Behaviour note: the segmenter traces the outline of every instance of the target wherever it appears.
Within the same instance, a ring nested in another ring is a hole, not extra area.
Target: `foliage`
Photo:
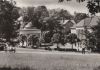
[[[62,20],[60,19],[64,20],[68,19],[72,19],[74,17],[66,10],[62,9],[58,12],[57,13],[58,19],[59,19]]]
[[[74,45],[77,41],[77,39],[78,39],[76,34],[72,33],[70,33],[67,38],[69,43],[72,44],[72,50],[73,48],[73,43]]]
[[[67,43],[66,38],[66,36],[61,32],[56,32],[55,34],[54,32],[52,39],[51,37],[51,42],[54,43],[58,44],[57,45],[57,49],[59,50],[60,46],[59,48],[59,44],[62,44],[63,45]]]
[[[90,1],[89,1],[87,5],[87,9],[88,8],[90,13],[92,14],[90,15],[95,15],[98,11],[96,4]]]
[[[63,29],[63,28],[58,20],[54,17],[50,17],[46,22],[46,25],[47,29],[45,30],[54,31],[54,29],[56,33],[58,31],[62,29]]]
[[[50,43],[51,41],[51,39],[54,33],[51,31],[47,32],[44,36],[44,42],[46,43]]]
[[[100,49],[100,21],[98,21],[98,25],[97,25],[93,27],[92,26],[94,37],[95,35],[96,46],[99,51]]]
[[[60,33],[55,33],[52,38],[52,42],[55,43],[60,43]]]
[[[84,35],[85,36],[84,43],[84,44],[89,51],[90,49],[93,50],[95,49],[96,43],[96,39],[94,33],[95,32],[89,32],[87,27],[85,25],[84,30],[83,36]]]
[[[15,5],[15,1],[10,0],[12,1],[2,0],[0,0],[0,36],[5,39],[9,42],[10,42],[10,40],[17,37],[18,36],[18,32],[17,29],[18,31],[17,27],[19,25],[15,23],[15,22],[19,16],[18,9]]]
[[[36,7],[30,7],[24,8],[22,9],[22,13],[24,18],[23,19],[24,22],[26,22],[25,25],[29,22],[32,22],[33,26],[39,28],[40,30],[43,26],[43,22],[44,18],[49,16],[48,10],[47,10],[46,6],[40,6]]]
[[[49,16],[51,17],[52,16],[58,19],[59,20],[66,20],[74,18],[73,17],[70,13],[69,11],[62,9],[52,9],[50,10],[49,11]]]
[[[23,67],[21,68],[17,67],[11,68],[13,67],[7,67],[3,66],[5,67],[0,67],[0,70],[35,70],[29,67]]]
[[[100,70],[100,66],[97,67],[92,70]]]
[[[70,33],[68,36],[68,41],[72,44],[76,42],[77,36],[76,34]]]
[[[53,39],[51,41],[53,42],[51,43],[56,43],[57,45],[57,49],[59,49],[58,43],[59,44],[60,43],[61,35],[60,33],[55,33],[51,39]]]

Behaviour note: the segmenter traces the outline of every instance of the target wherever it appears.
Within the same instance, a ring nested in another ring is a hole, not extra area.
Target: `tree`
[[[31,22],[34,14],[34,7],[26,7],[28,8],[24,8],[22,9],[23,21],[26,22]]]
[[[51,39],[55,33],[60,32],[61,33],[63,28],[58,20],[58,19],[53,16],[51,17],[50,17],[46,20],[45,21],[45,28],[43,27],[42,26],[42,30],[46,31],[50,31],[47,33],[46,32],[45,39],[47,39],[50,43]]]
[[[100,0],[88,0],[88,1],[87,4],[87,8],[88,8],[90,13],[92,14],[90,15],[94,15],[99,12],[100,12]],[[87,0],[75,0],[80,3],[81,2],[87,1]],[[63,2],[64,0],[59,0],[59,2]],[[65,0],[67,1],[73,1],[71,0]]]
[[[90,37],[88,38],[89,40],[89,44],[88,49],[94,50],[96,47],[96,39],[94,35],[94,34],[91,33]]]
[[[95,39],[97,51],[98,49],[100,52],[100,21],[98,21],[98,25],[97,25],[93,27],[92,26],[93,32],[94,37]]]
[[[77,35],[72,33],[70,33],[67,38],[69,43],[72,44],[72,50],[73,48],[73,44],[76,44],[77,40]]]
[[[10,0],[12,1],[2,0],[0,0],[0,36],[5,39],[6,39],[7,43],[8,42],[12,41],[10,40],[17,37],[18,35],[18,30],[17,32],[18,28],[17,30],[17,25],[15,21],[16,21],[19,16],[17,8],[15,5],[16,4],[15,1]]]
[[[52,38],[52,42],[57,44],[57,49],[59,49],[59,45],[58,45],[60,42],[60,33],[55,33]]]
[[[34,14],[32,20],[33,25],[38,28],[41,29],[44,24],[43,23],[44,18],[49,16],[48,10],[47,10],[46,6],[39,6],[34,9]]]
[[[43,38],[45,43],[50,43],[51,41],[51,39],[54,33],[52,31],[48,31],[50,32],[45,33],[44,38]]]
[[[50,17],[46,22],[46,24],[47,30],[52,31],[56,31],[56,32],[62,29],[63,29],[63,28],[60,23],[57,19],[58,18],[52,17]]]
[[[57,18],[61,20],[72,19],[73,17],[67,10],[61,9],[59,10],[61,11],[56,12],[56,16],[59,17]],[[55,14],[54,13],[54,15],[55,15]]]
[[[84,32],[82,33],[84,36],[84,45],[87,49],[92,51],[93,50],[95,49],[96,44],[96,40],[94,32],[90,32],[88,29],[88,26],[84,26]],[[95,27],[91,27],[89,28],[93,28]]]
[[[29,22],[32,22],[32,25],[37,28],[40,29],[42,28],[44,24],[43,23],[44,18],[49,16],[48,10],[47,10],[46,6],[39,6],[37,7],[31,7],[23,8],[22,10],[24,19],[23,17],[23,21],[26,22],[25,25]]]
[[[58,32],[54,33],[51,39],[52,44],[53,43],[56,43],[57,44],[57,48],[59,51],[60,47],[59,44],[65,45],[67,43],[66,38],[66,36],[61,32]]]
[[[55,17],[59,20],[61,20],[72,19],[73,17],[70,13],[69,11],[62,9],[52,9],[50,10],[49,11],[49,15]]]

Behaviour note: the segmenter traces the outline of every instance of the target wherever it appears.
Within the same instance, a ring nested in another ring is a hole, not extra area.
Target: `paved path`
[[[22,48],[17,48],[16,51],[16,53],[30,53],[43,54],[61,54],[74,55],[99,55],[100,57],[100,54],[94,53],[90,53],[86,52],[86,54],[82,54],[81,52],[72,52],[60,51],[54,51],[56,50],[51,51],[42,49],[34,49]]]
[[[16,48],[16,53],[28,53],[41,54],[61,54],[74,55],[96,55],[100,56],[100,54],[94,53],[90,53],[86,52],[86,54],[82,54],[81,52],[72,52],[60,51],[53,51],[55,50],[51,51],[42,49],[35,49],[23,48]],[[4,53],[4,51],[1,51],[0,53]],[[8,51],[8,53],[9,53],[9,52]]]

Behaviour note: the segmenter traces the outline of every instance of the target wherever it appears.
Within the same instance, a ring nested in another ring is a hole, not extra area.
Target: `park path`
[[[74,52],[62,51],[58,51],[52,50],[52,51],[41,49],[37,49],[25,48],[18,48],[17,46],[16,51],[16,53],[25,53],[32,54],[30,53],[37,54],[57,54],[62,55],[60,54],[64,55],[62,54],[69,55],[93,55],[100,56],[100,54],[96,53],[90,53],[86,52],[86,54],[82,54],[81,52]],[[5,51],[1,51],[0,53],[5,53]],[[8,51],[8,53],[9,53],[9,52]],[[12,52],[11,51],[11,53],[12,53]]]
[[[58,51],[52,50],[52,51],[41,49],[35,49],[23,48],[16,48],[16,53],[29,53],[42,54],[61,54],[74,55],[96,55],[100,56],[100,54],[96,53],[90,53],[86,52],[86,54],[82,54],[81,52],[70,52],[62,51]]]

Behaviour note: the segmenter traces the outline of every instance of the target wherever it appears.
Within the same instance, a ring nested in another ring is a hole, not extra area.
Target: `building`
[[[61,23],[62,27],[63,26],[65,34],[66,33],[71,31],[71,29],[70,28],[74,26],[72,25],[76,25],[76,22],[73,20],[62,20]]]
[[[33,26],[32,22],[26,22],[27,23],[23,22],[22,18],[21,17],[19,21],[20,21],[21,24],[21,26],[19,31],[20,37],[22,37],[23,36],[24,37],[24,42],[22,43],[22,42],[20,42],[20,46],[23,46],[24,45],[24,46],[27,46],[27,47],[32,46],[32,42],[34,39],[33,39],[34,36],[35,38],[37,37],[40,40],[41,39],[41,30],[40,29],[38,29],[37,28]],[[21,20],[21,21],[20,20]],[[22,38],[21,38],[22,39]]]
[[[78,23],[76,24],[72,27],[71,28],[71,33],[73,33],[77,34],[77,35],[80,39],[84,39],[84,34],[83,36],[84,32],[84,28],[88,28],[87,29],[90,33],[93,32],[91,28],[92,27],[97,25],[100,18],[100,17],[94,16],[96,17],[86,18],[82,20]]]
[[[98,21],[100,21],[100,17],[94,16],[96,17],[86,18],[84,19],[80,21],[80,22],[76,24],[72,27],[71,28],[71,33],[75,33],[80,40],[81,40],[82,44],[84,44],[84,40],[86,39],[85,32],[84,31],[85,29],[89,31],[90,33],[93,32],[92,27],[96,26],[97,24],[98,26]]]

